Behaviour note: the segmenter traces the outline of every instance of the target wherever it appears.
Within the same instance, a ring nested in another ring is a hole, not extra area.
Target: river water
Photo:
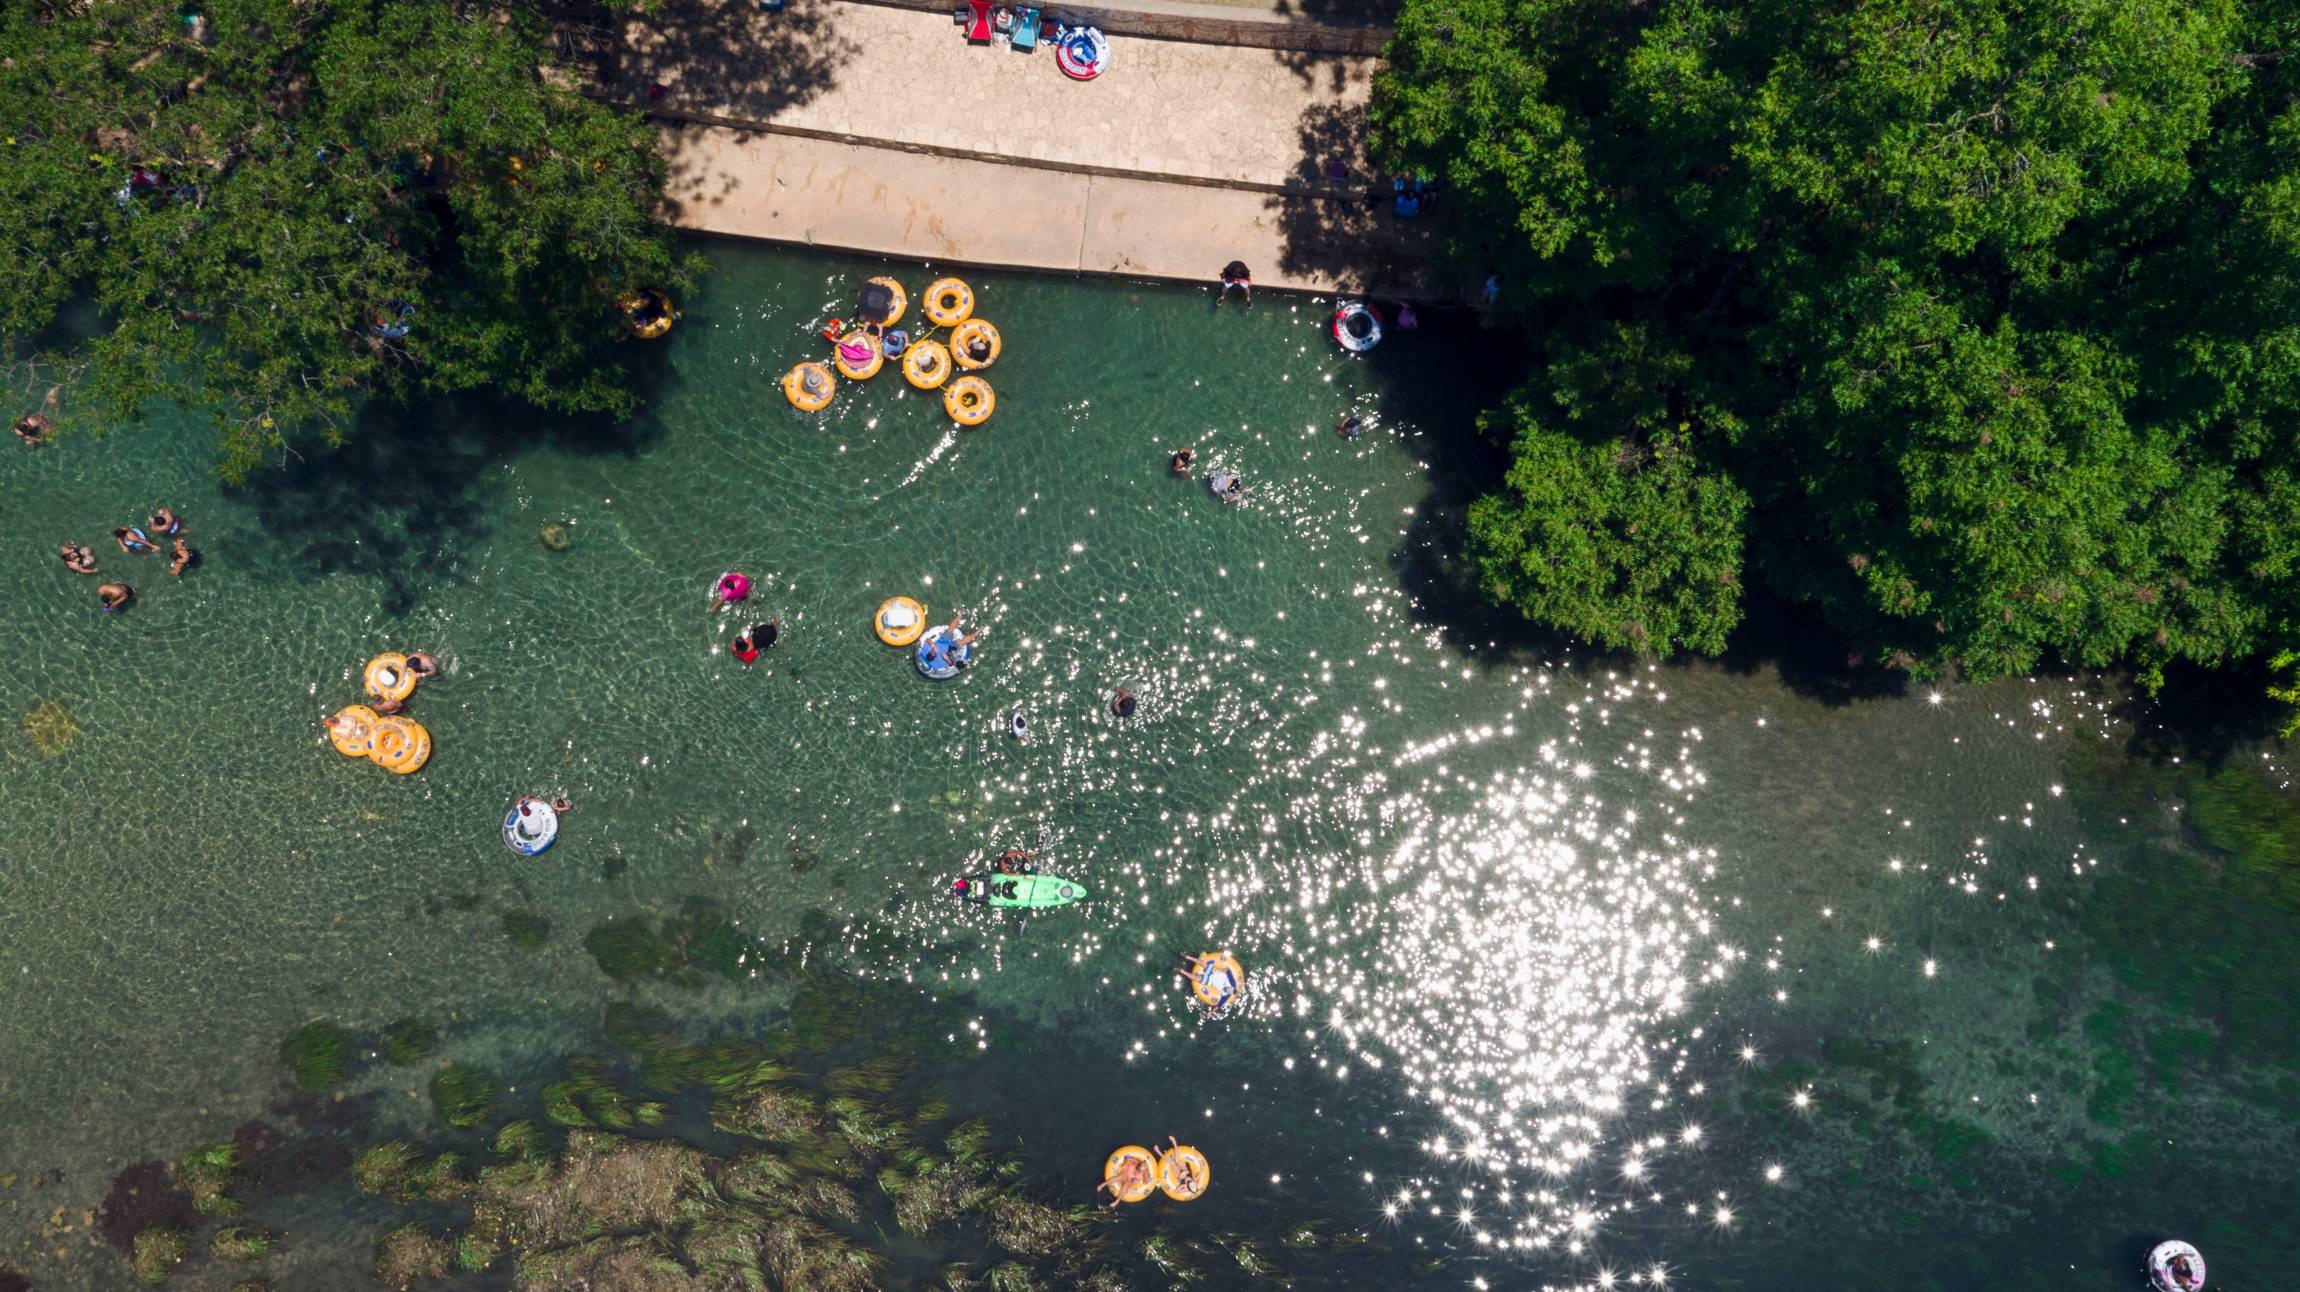
[[[646,412],[629,425],[572,422],[476,403],[369,421],[349,441],[225,490],[206,430],[177,421],[0,457],[0,973],[0,1258],[47,1287],[120,1286],[122,1265],[76,1221],[121,1170],[290,1108],[277,1039],[305,1021],[439,1020],[446,1054],[531,1082],[564,1055],[598,1048],[602,1004],[637,996],[704,1038],[770,1025],[790,1006],[786,979],[618,987],[583,947],[586,932],[708,899],[746,931],[834,972],[966,1005],[934,1072],[1021,1143],[1050,1190],[1084,1199],[1109,1148],[1176,1134],[1208,1151],[1218,1182],[1190,1220],[1277,1229],[1307,1217],[1374,1236],[1344,1287],[2137,1287],[2140,1254],[2167,1235],[2198,1242],[2226,1288],[2274,1288],[2300,1267],[2300,1027],[2300,815],[2273,751],[2141,760],[2129,750],[2152,711],[2085,677],[1903,690],[1818,667],[1800,629],[1720,663],[1654,667],[1548,642],[1447,593],[1446,524],[1479,455],[1469,421],[1506,383],[1507,350],[1447,318],[1350,360],[1321,333],[1326,303],[1273,296],[1216,310],[1195,290],[975,273],[980,312],[1004,332],[995,418],[963,435],[890,370],[814,416],[788,409],[775,383],[868,273],[925,286],[923,269],[714,242],[715,275],[653,362]],[[370,654],[420,646],[446,663],[411,706],[437,742],[429,767],[403,779],[329,751],[318,720],[355,698]],[[1012,845],[1092,890],[1088,903],[1021,921],[951,903],[949,878]],[[318,1190],[296,1213],[297,1286],[351,1286],[382,1223],[345,1190]],[[899,593],[982,629],[975,668],[938,685],[870,635],[872,608]],[[182,580],[99,539],[163,502],[181,511],[205,562]],[[723,569],[744,569],[783,640],[745,671],[705,593]],[[1169,976],[1175,952],[1232,948],[1250,973],[1240,1006],[1206,1020]],[[563,792],[577,805],[553,851],[518,860],[496,838],[508,797]],[[356,1114],[384,1130],[422,1122],[421,1076],[379,1067],[354,1077]],[[95,544],[140,600],[114,617],[51,554],[63,537]],[[1181,443],[1252,483],[1238,507],[1165,469]],[[541,947],[505,936],[507,912],[549,921]]]

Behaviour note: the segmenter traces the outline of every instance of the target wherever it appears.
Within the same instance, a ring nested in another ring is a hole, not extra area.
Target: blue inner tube
[[[537,855],[549,849],[555,840],[558,827],[558,815],[549,802],[538,798],[525,797],[515,801],[508,809],[502,825],[503,842],[514,853],[525,856]]]
[[[943,680],[956,676],[971,659],[971,645],[953,645],[961,636],[946,625],[932,628],[920,638],[916,648],[915,659],[918,670],[929,679]]]

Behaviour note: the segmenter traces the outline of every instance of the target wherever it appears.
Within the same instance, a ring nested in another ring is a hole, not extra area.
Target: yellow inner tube
[[[827,407],[835,392],[835,382],[829,368],[819,363],[809,361],[795,365],[782,380],[782,389],[791,404],[802,411],[813,412]],[[811,373],[816,388],[810,393],[806,383]]]
[[[427,761],[433,747],[428,731],[420,724],[408,719],[391,716],[379,719],[374,728],[373,749],[369,756],[373,762],[396,774],[405,775],[419,770]]]
[[[1206,956],[1190,979],[1191,989],[1198,999],[1210,1008],[1221,1008],[1223,1001],[1207,984],[1206,979],[1210,974],[1226,971],[1236,985],[1231,993],[1233,997],[1243,989],[1244,971],[1241,964],[1231,952],[1223,951]]]
[[[893,303],[890,313],[881,323],[886,327],[892,327],[900,322],[907,308],[907,296],[901,285],[893,277],[879,276],[868,280],[874,284],[884,286],[892,293]]]
[[[331,741],[338,752],[348,757],[367,757],[371,754],[373,730],[380,716],[366,705],[349,705],[326,720]]]
[[[416,678],[404,654],[389,651],[368,661],[364,671],[364,684],[369,693],[381,699],[394,701],[405,700],[416,688]]]
[[[1117,1196],[1121,1202],[1136,1203],[1148,1198],[1156,1188],[1159,1169],[1157,1161],[1148,1148],[1137,1145],[1127,1145],[1113,1152],[1105,1162],[1105,1181],[1115,1181],[1121,1163],[1129,1157],[1139,1158],[1145,1169],[1143,1180]]]
[[[954,327],[968,319],[974,307],[974,300],[969,286],[962,280],[955,278],[943,278],[930,285],[922,301],[922,309],[927,319],[937,327]]]
[[[930,390],[938,387],[950,377],[952,370],[951,354],[941,343],[929,340],[913,342],[905,352],[902,361],[903,374],[910,384],[921,390]]]
[[[647,289],[633,294],[622,301],[620,306],[626,315],[627,326],[633,334],[643,339],[657,339],[669,332],[677,316],[676,310],[668,297],[659,291]],[[651,301],[659,305],[657,317],[649,323],[641,324],[636,319],[637,311]]]
[[[952,334],[950,348],[953,359],[962,368],[972,371],[988,367],[996,361],[1001,351],[1001,339],[997,329],[985,320],[975,318],[959,325]],[[988,356],[979,360],[972,357],[971,348],[978,340],[988,345]]]
[[[834,352],[839,372],[853,380],[866,380],[876,375],[884,364],[883,348],[879,339],[859,330],[841,337]],[[866,346],[869,352],[867,361],[859,365],[851,364],[845,353],[846,348],[856,345]]]
[[[966,376],[954,381],[945,389],[943,399],[946,412],[953,421],[964,427],[976,427],[988,420],[995,408],[995,395],[989,384],[980,377]]]
[[[1170,1198],[1179,1202],[1192,1201],[1203,1194],[1210,1180],[1210,1163],[1200,1151],[1191,1146],[1179,1146],[1167,1152],[1158,1163],[1159,1188]],[[1185,1189],[1181,1180],[1182,1168],[1186,1162],[1194,1177],[1194,1188]]]
[[[921,603],[907,596],[896,596],[884,601],[873,618],[878,637],[888,646],[905,647],[915,643],[923,634],[926,628],[925,609]],[[907,626],[890,624],[888,620],[889,612],[906,608],[911,618]]]

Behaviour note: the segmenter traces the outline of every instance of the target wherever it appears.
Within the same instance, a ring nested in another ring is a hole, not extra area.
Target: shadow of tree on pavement
[[[836,31],[834,0],[793,0],[779,13],[765,12],[755,0],[666,0],[659,7],[618,15],[619,30],[602,32],[585,60],[596,82],[608,94],[642,108],[703,113],[759,121],[770,121],[787,109],[813,100],[834,85],[841,67],[861,51]]]
[[[1288,274],[1332,283],[1345,293],[1443,301],[1459,299],[1456,283],[1438,262],[1439,247],[1433,216],[1401,221],[1393,215],[1386,187],[1367,174],[1362,165],[1365,129],[1364,112],[1355,106],[1326,103],[1306,108],[1299,124],[1300,158],[1295,171],[1300,188],[1270,196],[1264,204],[1281,233],[1281,268]],[[1348,169],[1344,180],[1328,179],[1324,167],[1337,159]]]

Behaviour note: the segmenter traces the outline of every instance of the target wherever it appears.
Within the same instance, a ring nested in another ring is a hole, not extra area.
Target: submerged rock
[[[73,711],[55,699],[47,699],[25,714],[22,723],[36,750],[45,758],[58,759],[74,742],[79,732],[79,723]]]

